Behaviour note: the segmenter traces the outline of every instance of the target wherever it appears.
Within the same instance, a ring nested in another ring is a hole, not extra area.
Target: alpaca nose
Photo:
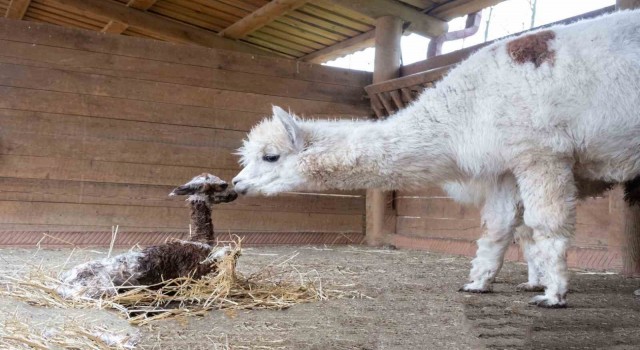
[[[234,185],[234,187],[242,180],[236,179],[235,178],[232,180],[232,184]]]
[[[223,184],[219,184],[219,187],[222,189],[220,190],[224,190],[227,189],[228,185],[227,183],[221,183]]]

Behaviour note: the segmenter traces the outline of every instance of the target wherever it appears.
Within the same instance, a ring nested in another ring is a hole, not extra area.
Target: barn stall
[[[5,246],[6,273],[25,273],[24,260],[32,252],[14,247],[65,248],[59,253],[44,251],[44,258],[54,263],[81,262],[80,257],[68,256],[68,248],[149,245],[189,236],[189,216],[184,202],[166,196],[176,186],[204,171],[230,180],[239,170],[234,153],[248,129],[270,112],[272,103],[290,109],[300,115],[324,118],[382,118],[410,102],[422,88],[436,82],[450,68],[478,48],[471,48],[402,67],[398,42],[404,31],[446,41],[447,21],[467,14],[470,29],[477,12],[500,1],[483,0],[425,1],[343,1],[339,0],[285,1],[6,0],[0,4],[8,19],[0,21],[0,74],[2,81],[0,155],[0,245]],[[481,230],[478,212],[456,204],[437,189],[427,191],[384,193],[380,191],[290,194],[272,198],[248,198],[214,208],[214,225],[220,238],[242,237],[244,246],[263,246],[246,251],[247,269],[269,263],[265,256],[284,256],[299,251],[299,264],[322,271],[335,285],[353,282],[366,298],[298,306],[288,311],[237,316],[255,332],[238,329],[231,316],[208,315],[217,325],[210,331],[201,324],[183,329],[195,348],[204,344],[198,333],[224,334],[231,346],[266,346],[292,348],[388,347],[393,348],[419,348],[427,338],[433,340],[434,348],[472,348],[481,343],[491,346],[551,345],[560,335],[545,329],[555,323],[574,322],[600,336],[600,347],[616,341],[635,345],[640,340],[628,334],[637,320],[637,306],[632,299],[633,281],[606,275],[580,275],[575,287],[584,294],[571,300],[581,307],[582,322],[572,312],[550,315],[518,304],[520,294],[498,287],[500,302],[452,294],[467,277],[467,259],[411,251],[419,248],[430,252],[472,256]],[[604,197],[589,200],[579,205],[578,230],[568,261],[572,267],[634,275],[639,270],[638,209],[626,206],[617,188]],[[325,67],[317,64],[374,45],[378,48],[374,73]],[[587,305],[613,292],[629,295],[591,318]],[[169,323],[144,336],[148,345],[153,335],[173,337],[162,346],[180,346]],[[511,285],[524,279],[522,266],[510,265],[502,278]],[[508,260],[523,260],[515,244],[506,255]],[[361,244],[394,246],[403,250],[368,249]],[[488,321],[513,323],[504,333]],[[308,339],[303,334],[322,325],[327,329]],[[456,335],[466,325],[472,325],[465,336]],[[608,8],[582,17],[591,17],[614,9]],[[390,315],[384,320],[376,312],[376,308]],[[317,250],[299,245],[326,245]],[[607,323],[621,323],[617,328],[601,326]],[[300,329],[294,324],[312,319]],[[2,308],[16,308],[10,301]]]

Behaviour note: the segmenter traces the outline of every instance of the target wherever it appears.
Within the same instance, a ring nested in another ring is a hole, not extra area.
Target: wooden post
[[[623,274],[629,276],[640,276],[640,204],[631,205],[626,201],[623,205],[623,218],[622,223],[623,231],[622,233],[624,237],[622,252],[623,266]],[[640,0],[616,0],[616,6],[618,10],[640,8]]]
[[[402,34],[402,29],[403,21],[397,17],[389,16],[385,16],[376,19],[375,40],[375,55],[373,79],[374,83],[382,82],[399,76],[401,61],[401,51],[400,42]],[[392,193],[386,193],[378,189],[367,190],[366,201],[366,240],[368,244],[376,246],[388,243],[385,238],[389,233],[395,233],[395,226],[396,216],[391,206],[393,199]]]

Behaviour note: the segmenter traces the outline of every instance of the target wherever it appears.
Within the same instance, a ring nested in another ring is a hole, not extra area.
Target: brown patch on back
[[[524,64],[530,62],[534,64],[536,68],[540,67],[543,63],[547,62],[551,65],[553,65],[555,60],[555,51],[549,49],[549,41],[555,39],[555,32],[548,30],[524,36],[507,43],[507,51],[511,58],[516,62],[520,64]]]

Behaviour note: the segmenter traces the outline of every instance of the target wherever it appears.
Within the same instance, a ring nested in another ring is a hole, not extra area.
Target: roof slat
[[[301,29],[302,30],[307,31],[334,41],[340,41],[344,40],[348,38],[348,36],[331,31],[312,25],[306,23],[292,18],[284,17],[280,17],[275,23],[282,23],[289,26]]]
[[[220,35],[233,39],[240,39],[272,22],[277,18],[306,4],[310,0],[275,0],[258,9],[247,16],[229,26],[222,31]]]
[[[18,19],[22,19],[24,16],[30,4],[31,0],[12,0],[9,4],[5,13],[5,18]]]
[[[55,0],[55,2],[65,5],[77,8],[80,13],[87,14],[94,14],[105,18],[119,21],[135,27],[145,28],[146,30],[154,32],[168,39],[183,42],[188,42],[203,46],[244,52],[258,54],[268,54],[234,41],[216,36],[209,31],[171,20],[149,13],[127,7],[112,1],[90,0]]]

